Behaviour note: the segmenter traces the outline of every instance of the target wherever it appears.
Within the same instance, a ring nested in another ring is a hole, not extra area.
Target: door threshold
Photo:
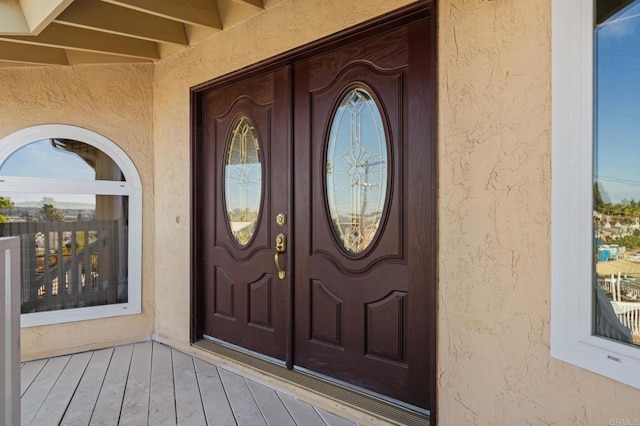
[[[292,384],[349,406],[360,411],[396,424],[405,425],[426,426],[430,425],[430,418],[426,414],[355,390],[324,379],[300,369],[290,370],[282,365],[224,345],[208,340],[202,339],[191,345],[197,348],[232,360],[246,366],[260,371]]]
[[[286,364],[283,360],[259,353],[225,341],[219,339],[205,334],[201,342],[206,342],[231,350],[232,352],[241,354],[264,361],[268,363],[273,364],[286,368]],[[193,346],[198,347],[202,349],[198,344],[200,342],[196,342]],[[215,352],[221,355],[221,353]]]

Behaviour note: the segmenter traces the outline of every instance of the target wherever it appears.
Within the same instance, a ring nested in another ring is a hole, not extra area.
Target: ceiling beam
[[[233,2],[241,4],[250,6],[260,11],[264,10],[264,7],[263,0],[232,0]]]
[[[29,28],[32,34],[37,34],[53,21],[57,15],[61,13],[74,0],[19,0],[20,5]]]
[[[262,9],[259,9],[253,6],[249,6],[246,2],[238,0],[217,0],[218,6],[223,22],[223,26],[226,28],[248,19],[262,11]]]
[[[184,46],[189,44],[183,23],[167,19],[157,16],[99,1],[77,0],[59,15],[55,22],[66,25],[143,39],[152,41],[173,43]]]
[[[154,15],[188,24],[205,26],[218,29],[222,29],[222,25],[217,6],[217,1],[213,0],[102,0],[102,1],[129,8]]]
[[[119,55],[143,58],[155,59],[159,59],[159,53],[156,43],[149,41],[126,37],[62,25],[56,23],[52,23],[37,36],[0,36],[0,38],[11,41],[22,43],[46,46],[52,46],[101,53],[115,54]]]
[[[12,34],[28,34],[30,31],[18,0],[6,0],[4,1],[0,1],[0,32]]]
[[[15,43],[4,41],[0,41],[0,60],[4,61],[37,64],[69,65],[64,49],[60,49]]]
[[[209,27],[190,25],[186,24],[185,27],[186,33],[191,45],[196,44],[218,33],[220,31]]]

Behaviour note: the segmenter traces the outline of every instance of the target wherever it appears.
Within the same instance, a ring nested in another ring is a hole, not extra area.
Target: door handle
[[[278,271],[278,276],[281,280],[285,279],[286,274],[285,269],[280,263],[280,259],[279,255],[286,253],[287,246],[287,242],[286,235],[282,233],[277,235],[275,243],[276,252],[274,258],[275,263]]]

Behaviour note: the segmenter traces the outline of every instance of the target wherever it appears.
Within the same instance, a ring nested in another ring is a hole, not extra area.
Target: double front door
[[[430,73],[429,26],[424,20],[358,42],[207,91],[201,98],[202,139],[199,216],[202,231],[203,335],[279,360],[291,368],[298,368],[423,408],[430,408],[434,368],[434,211],[434,147],[431,104],[433,77]]]

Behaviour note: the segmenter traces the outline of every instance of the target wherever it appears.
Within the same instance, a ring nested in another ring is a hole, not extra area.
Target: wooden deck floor
[[[177,351],[159,343],[146,342],[89,352],[27,362],[21,366],[21,425],[45,426],[50,425],[201,425],[275,425],[346,426],[354,423],[239,375]]]

